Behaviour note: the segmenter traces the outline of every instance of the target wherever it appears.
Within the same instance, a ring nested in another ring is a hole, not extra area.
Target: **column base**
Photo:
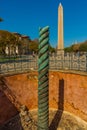
[[[64,50],[58,49],[57,51],[57,55],[64,55]]]

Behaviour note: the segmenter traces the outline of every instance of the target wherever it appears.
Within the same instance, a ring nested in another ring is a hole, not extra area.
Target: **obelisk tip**
[[[60,1],[59,6],[62,6],[61,2]]]

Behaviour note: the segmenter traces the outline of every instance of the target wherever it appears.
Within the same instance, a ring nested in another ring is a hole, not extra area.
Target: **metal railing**
[[[38,68],[38,62],[37,64],[38,59],[38,55],[17,55],[15,56],[0,56],[0,74],[13,73],[28,72],[26,71],[33,70],[37,70]],[[83,71],[87,72],[87,52],[82,53],[80,52],[76,53],[72,53],[56,54],[51,54],[49,58],[50,58],[50,70],[74,70]]]
[[[52,69],[56,70],[54,69],[58,70],[62,69],[63,70],[74,70],[83,71],[87,71],[87,53],[86,52],[82,53],[78,53],[80,52],[76,53],[65,53],[64,55],[62,54],[50,56],[50,69]]]
[[[2,57],[1,55],[0,60],[0,72],[1,74],[8,73],[14,73],[25,72],[29,70],[29,69],[33,69],[36,70],[37,68],[37,56],[29,55],[22,55],[18,56],[13,56],[7,57],[9,56],[5,57]]]

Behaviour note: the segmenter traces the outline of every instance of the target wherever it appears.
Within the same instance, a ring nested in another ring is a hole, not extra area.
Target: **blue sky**
[[[75,41],[80,42],[87,40],[87,0],[47,0],[0,0],[0,18],[1,16],[4,20],[4,21],[0,23],[0,29],[3,30],[7,30],[11,32],[16,32],[30,36],[32,40],[33,39],[38,38],[38,33],[39,27],[49,26],[50,28],[50,43],[54,46],[58,45],[57,44],[57,24],[58,6],[60,2],[62,3],[64,10],[64,43],[65,47],[70,45],[75,42]]]

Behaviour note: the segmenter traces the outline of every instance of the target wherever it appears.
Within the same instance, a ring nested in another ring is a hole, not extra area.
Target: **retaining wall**
[[[87,77],[86,73],[75,72],[67,71],[50,71],[49,76],[49,104],[50,108],[56,109],[59,108],[59,109],[67,111],[72,113],[80,117],[86,121],[87,121]],[[15,75],[5,76],[6,82],[10,89],[16,97],[18,101],[22,104],[26,105],[30,110],[35,109],[37,109],[38,100],[37,96],[38,80],[38,75],[36,71],[33,71],[28,73]]]

